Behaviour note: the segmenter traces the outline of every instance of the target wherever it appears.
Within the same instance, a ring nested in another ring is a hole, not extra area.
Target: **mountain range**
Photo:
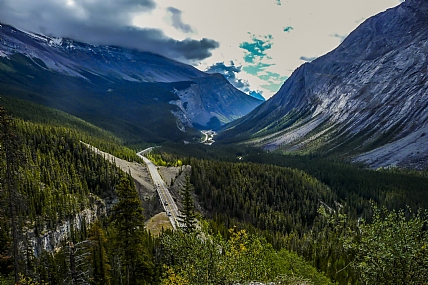
[[[207,74],[192,67],[155,54],[111,46],[101,46],[26,32],[7,25],[0,25],[0,95],[15,97],[62,110],[110,131],[123,138],[129,144],[144,142],[188,141],[200,136],[198,129],[221,129],[215,141],[241,143],[261,147],[268,151],[315,153],[362,162],[373,168],[394,166],[422,169],[428,166],[428,2],[424,0],[407,0],[401,4],[366,20],[334,50],[296,69],[275,95],[265,102],[247,95],[236,89],[220,74]]]
[[[221,75],[204,73],[193,67],[155,54],[111,46],[99,46],[63,38],[58,38],[26,32],[7,25],[0,24],[0,95],[15,97],[62,110],[113,132],[131,142],[159,142],[167,140],[188,140],[197,134],[197,129],[215,128],[243,116],[263,102],[236,89]]]
[[[365,21],[344,40],[338,47],[329,53],[299,67],[274,96],[246,116],[227,125],[217,140],[240,142],[262,147],[270,151],[276,150],[305,153],[315,152],[327,155],[338,155],[376,168],[394,166],[416,168],[424,168],[428,166],[428,0],[408,0],[397,6],[370,18]]]

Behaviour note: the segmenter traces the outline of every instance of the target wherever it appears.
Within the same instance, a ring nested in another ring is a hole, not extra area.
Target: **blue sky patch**
[[[260,62],[259,63],[246,66],[242,68],[243,70],[249,74],[256,75],[260,72],[263,71],[264,71],[264,69],[272,65],[273,64],[269,64]]]
[[[272,72],[267,71],[265,74],[257,76],[261,79],[267,82],[269,84],[267,84],[260,86],[272,92],[275,92],[279,90],[279,89],[282,85],[289,77],[287,76],[281,76],[280,74]]]
[[[261,37],[257,37],[254,35],[252,35],[252,41],[250,42],[243,42],[238,46],[246,51],[244,58],[245,62],[250,63],[254,63],[256,59],[260,60],[266,57],[266,55],[265,51],[271,48],[273,44],[273,42],[272,44],[273,39],[272,35],[269,34],[269,35]]]
[[[283,31],[286,32],[290,32],[295,29],[291,26],[288,26],[284,28]]]
[[[251,41],[241,43],[239,47],[245,50],[243,58],[246,63],[242,68],[243,71],[247,73],[258,77],[262,80],[266,82],[266,84],[259,86],[271,92],[277,92],[284,82],[284,81],[288,79],[288,76],[282,76],[278,73],[267,71],[268,68],[274,64],[270,62],[271,57],[267,55],[267,50],[271,49],[273,44],[273,36],[269,34],[265,36],[257,36],[251,33]],[[284,28],[284,31],[290,31],[293,29],[290,25],[289,27]]]

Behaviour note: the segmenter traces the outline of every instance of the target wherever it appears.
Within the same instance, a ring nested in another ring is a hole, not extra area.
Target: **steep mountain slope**
[[[319,151],[325,153],[340,153],[366,163],[374,167],[394,165],[421,168],[428,166],[428,84],[428,2],[424,0],[408,0],[400,5],[377,15],[367,20],[348,36],[340,46],[331,52],[298,68],[284,84],[275,96],[246,116],[228,126],[228,130],[221,137],[239,140],[248,140],[269,150],[280,149],[288,151]]]
[[[193,67],[150,53],[109,46],[98,46],[67,39],[56,38],[24,32],[7,25],[0,25],[0,94],[13,96],[63,110],[109,130],[132,141],[154,141],[190,139],[195,128],[209,128],[222,125],[246,114],[263,102],[238,91],[221,76],[202,72]]]

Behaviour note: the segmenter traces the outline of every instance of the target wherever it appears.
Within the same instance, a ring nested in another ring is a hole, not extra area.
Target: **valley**
[[[260,239],[266,249],[273,248],[268,255],[282,252],[277,264],[283,264],[281,271],[264,271],[234,267],[238,271],[259,278],[257,274],[278,274],[285,271],[312,280],[313,284],[332,284],[330,280],[359,284],[358,272],[353,269],[341,270],[351,257],[347,251],[341,251],[340,235],[359,226],[355,223],[360,217],[371,218],[373,202],[391,209],[401,209],[408,206],[415,211],[428,208],[428,177],[426,172],[395,170],[375,171],[317,156],[302,156],[268,153],[256,148],[237,145],[171,144],[149,149],[150,153],[144,152],[157,166],[152,166],[155,172],[159,168],[164,180],[156,175],[157,183],[152,182],[150,173],[136,152],[116,144],[118,140],[92,126],[59,112],[36,105],[27,104],[25,114],[50,114],[42,124],[17,121],[21,135],[26,141],[27,149],[35,143],[36,150],[24,152],[43,174],[38,178],[33,176],[34,171],[24,171],[26,179],[16,180],[23,185],[25,197],[37,197],[66,190],[65,185],[48,179],[47,173],[53,172],[42,163],[42,154],[62,162],[54,177],[64,176],[63,181],[74,181],[79,176],[92,194],[78,194],[76,181],[72,183],[66,199],[53,197],[42,203],[43,207],[53,207],[61,201],[69,201],[61,206],[60,211],[40,210],[36,203],[40,198],[27,200],[32,205],[23,216],[36,220],[36,228],[55,228],[61,218],[90,205],[91,199],[84,198],[96,195],[102,199],[107,207],[107,217],[113,217],[118,205],[124,204],[115,194],[122,184],[121,176],[132,175],[138,207],[143,204],[145,217],[138,222],[154,225],[153,231],[158,236],[152,238],[147,231],[140,242],[148,252],[156,252],[158,242],[171,249],[182,246],[180,242],[193,244],[187,251],[174,252],[175,258],[188,254],[209,254],[210,247],[198,245],[205,239],[185,240],[193,235],[180,236],[181,230],[165,224],[165,220],[178,220],[179,214],[172,211],[172,201],[176,200],[182,215],[186,215],[186,205],[191,205],[197,211],[203,237],[207,237],[212,232],[218,232],[226,239],[240,239],[252,250],[256,250],[244,237],[251,232],[251,239]],[[113,248],[105,244],[99,245],[113,255],[119,241],[112,233],[112,218],[104,218],[101,214],[98,218],[109,232],[107,237]],[[340,211],[349,219],[345,228],[330,227],[326,219],[329,212]],[[82,230],[91,226],[84,223],[74,227],[73,240],[77,243],[91,237]],[[183,194],[184,176],[187,172],[193,187],[191,204],[186,203]],[[160,200],[153,185],[160,184],[159,190],[163,189],[164,183],[168,183],[173,199],[162,191]],[[67,246],[60,248],[55,258],[59,262],[67,259]],[[153,283],[160,282],[161,276],[155,274],[137,278]],[[21,101],[6,101],[12,113],[19,114],[18,106]],[[163,261],[176,270],[185,270],[187,263],[176,264]],[[313,270],[314,265],[329,277],[304,273]],[[140,252],[148,260],[152,260],[155,269],[158,258],[154,255]],[[49,278],[41,269],[35,269],[36,278]],[[63,164],[80,152],[84,154],[78,161]],[[300,269],[291,269],[288,258],[299,263]],[[267,259],[256,257],[260,268],[265,268]],[[338,239],[325,239],[324,235],[333,236],[338,235]],[[83,146],[82,140],[97,147]],[[95,167],[91,175],[86,167]],[[50,262],[41,254],[41,262]],[[232,264],[236,259],[220,261]],[[300,257],[286,257],[296,252]],[[69,120],[68,127],[62,127],[63,123]],[[215,239],[216,247],[223,243]],[[207,264],[207,260],[200,259],[201,264]],[[84,267],[94,268],[91,262]],[[37,153],[37,161],[30,153]],[[235,228],[232,235],[228,228]],[[227,276],[233,276],[229,269]],[[34,188],[28,185],[41,185]],[[168,238],[173,233],[174,239]]]
[[[232,73],[208,73],[186,64],[149,52],[117,46],[99,45],[25,31],[6,24],[0,24],[0,285],[26,284],[37,285],[101,284],[170,285],[215,284],[288,284],[292,285],[428,284],[428,26],[428,3],[424,0],[406,0],[400,4],[365,20],[333,50],[299,66],[274,96],[263,102],[235,88],[248,83],[234,77],[242,68],[230,61]],[[259,58],[246,53],[246,60],[261,60],[264,50],[257,50]],[[252,44],[239,47],[249,53]]]

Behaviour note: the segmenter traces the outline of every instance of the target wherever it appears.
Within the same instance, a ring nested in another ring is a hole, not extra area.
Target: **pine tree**
[[[8,198],[8,204],[10,221],[12,232],[14,272],[15,283],[19,282],[19,238],[18,215],[18,209],[20,204],[18,190],[17,176],[19,172],[19,167],[22,160],[22,155],[20,149],[20,139],[16,132],[16,128],[11,117],[7,113],[3,106],[0,106],[0,135],[1,157],[6,161],[3,186],[6,191],[6,195]]]
[[[137,274],[141,274],[141,272],[137,272],[140,265],[145,263],[141,259],[147,256],[146,250],[144,247],[144,220],[143,211],[134,183],[129,176],[122,178],[116,188],[116,190],[119,201],[113,208],[113,213],[111,217],[112,227],[114,228],[115,240],[119,253],[119,258],[124,267],[126,284],[138,284],[142,281],[137,279]]]
[[[194,201],[192,195],[193,186],[190,181],[190,177],[186,174],[185,180],[185,184],[180,191],[181,197],[182,195],[183,207],[182,216],[179,216],[179,223],[182,225],[183,229],[186,233],[189,233],[194,231],[196,227],[196,217],[194,209]]]
[[[12,266],[10,252],[11,239],[9,235],[9,231],[6,223],[3,218],[3,217],[0,216],[0,275],[4,275],[5,276],[9,274],[10,273],[10,269]]]
[[[92,274],[93,278],[92,284],[99,285],[111,285],[110,278],[111,280],[110,272],[111,268],[110,266],[106,249],[107,238],[106,238],[103,230],[98,222],[93,224],[89,231],[89,240],[91,241],[90,245]]]

